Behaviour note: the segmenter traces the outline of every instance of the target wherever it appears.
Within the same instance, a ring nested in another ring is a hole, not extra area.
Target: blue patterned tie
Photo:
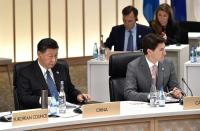
[[[129,32],[130,34],[128,40],[127,51],[133,51],[133,38],[132,31],[130,29]]]
[[[48,88],[51,94],[51,96],[54,96],[58,101],[58,92],[55,84],[51,76],[50,77],[50,72],[48,70],[46,71],[47,77],[46,81],[47,81]]]

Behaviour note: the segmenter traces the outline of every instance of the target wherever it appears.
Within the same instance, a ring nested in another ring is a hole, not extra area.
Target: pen
[[[166,93],[166,95],[172,95],[173,93],[173,91],[169,91],[171,92]]]

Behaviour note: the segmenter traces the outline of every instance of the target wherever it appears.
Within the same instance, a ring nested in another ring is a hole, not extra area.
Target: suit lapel
[[[121,31],[118,31],[122,34],[118,35],[122,37],[121,38],[119,42],[120,48],[120,49],[124,50],[124,46],[125,36],[125,28],[126,27],[122,26]],[[122,43],[123,43],[123,44],[122,45]]]
[[[136,31],[136,39],[137,49],[140,49],[139,41],[139,37],[140,31],[138,23],[137,25],[136,28],[137,26]]]
[[[42,87],[40,88],[47,90],[48,88],[46,81],[40,68],[38,64],[38,61],[35,61],[34,64],[34,69],[33,69],[36,77],[39,83],[41,83]]]
[[[148,84],[149,82],[150,86],[151,88],[152,78],[151,73],[147,62],[145,56],[144,56],[140,59],[142,59],[142,62],[141,67],[144,74],[146,74],[147,82]]]
[[[55,83],[58,91],[60,91],[60,79],[59,75],[60,73],[57,67],[57,65],[55,65],[52,69],[52,70],[54,77]]]
[[[164,68],[162,63],[160,61],[158,64],[158,71],[157,84],[157,89],[160,89],[161,85],[163,85],[164,72]]]

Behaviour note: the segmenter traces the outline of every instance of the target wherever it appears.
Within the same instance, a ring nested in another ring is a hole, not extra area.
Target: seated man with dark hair
[[[19,99],[19,101],[23,108],[25,109],[40,108],[41,106],[40,102],[41,98],[41,90],[48,90],[48,96],[53,96],[58,97],[58,96],[60,89],[60,81],[64,81],[64,89],[66,96],[66,100],[70,102],[75,103],[81,102],[85,99],[91,99],[91,97],[87,94],[82,94],[79,90],[75,89],[75,88],[70,79],[68,67],[57,63],[58,49],[58,45],[56,41],[50,38],[46,38],[44,39],[43,39],[38,43],[37,50],[38,59],[31,64],[22,69],[19,75],[19,77],[17,83],[17,92]],[[48,78],[50,78],[52,83],[50,85],[47,81]]]
[[[166,59],[164,59],[166,54],[165,47],[165,39],[160,36],[159,35],[150,33],[143,38],[142,44],[144,55],[129,63],[127,69],[126,79],[126,83],[124,91],[124,95],[126,100],[141,101],[149,101],[150,94],[150,90],[152,83],[152,78],[154,78],[157,89],[158,89],[162,86],[164,87],[164,91],[167,92],[172,91],[173,96],[176,98],[182,98],[182,94],[180,89],[178,88],[179,84],[176,77],[175,70],[174,66],[172,62]]]

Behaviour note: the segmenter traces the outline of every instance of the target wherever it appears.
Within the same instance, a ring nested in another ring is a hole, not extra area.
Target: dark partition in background
[[[200,34],[200,22],[192,21],[183,21],[179,22],[179,23],[181,30],[181,42],[182,44],[186,44],[189,43],[188,38],[188,32],[199,32]]]

